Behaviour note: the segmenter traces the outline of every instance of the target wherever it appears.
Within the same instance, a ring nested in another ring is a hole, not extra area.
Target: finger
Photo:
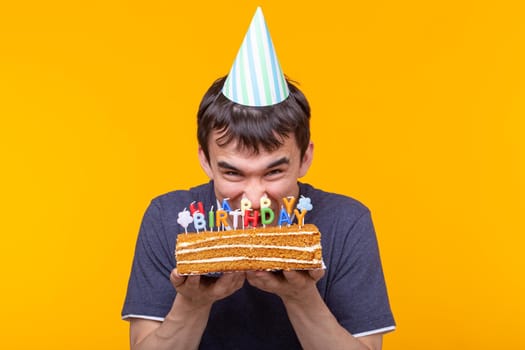
[[[246,279],[246,274],[244,273],[235,273],[235,275],[233,277],[233,285],[235,289],[235,290],[239,289],[243,286]]]
[[[251,271],[247,273],[246,277],[248,281],[251,285],[260,289],[267,290],[271,289],[279,285],[278,279],[275,275],[270,272],[264,271]]]
[[[245,273],[243,272],[232,272],[234,273],[230,273],[226,274],[225,282],[230,283],[228,284],[238,285],[240,282],[241,284],[244,282],[245,278]]]
[[[200,282],[200,275],[194,275],[190,276],[187,276],[185,283],[188,288],[197,289],[199,288]]]
[[[176,288],[184,284],[185,280],[186,280],[186,276],[185,276],[178,274],[176,267],[175,269],[173,269],[170,275],[170,280],[173,286]]]
[[[263,271],[250,271],[246,272],[246,278],[250,280],[263,280],[268,279],[269,272]]]
[[[223,295],[228,295],[232,293],[241,287],[244,281],[245,277],[244,273],[226,273],[218,279],[214,287],[216,294]]]
[[[300,271],[291,270],[287,271],[283,271],[283,275],[288,283],[293,284],[291,285],[304,281],[304,275],[303,271]]]
[[[310,269],[309,274],[313,280],[314,279],[316,282],[318,281],[323,277],[325,273],[325,269],[314,269],[316,270],[311,270]]]

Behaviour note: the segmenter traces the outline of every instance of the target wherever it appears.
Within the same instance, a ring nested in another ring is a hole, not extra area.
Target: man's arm
[[[322,299],[315,284],[324,274],[324,270],[313,270],[308,273],[300,271],[284,271],[281,276],[261,271],[247,273],[247,279],[249,283],[258,288],[279,295],[283,301],[290,320],[304,350],[322,349],[369,350],[380,350],[382,346],[382,335],[378,334],[356,338],[340,325]]]
[[[216,301],[230,295],[242,287],[245,278],[243,273],[224,274],[213,283],[202,283],[200,276],[179,276],[175,268],[170,275],[170,279],[177,292],[173,305],[163,322],[132,318],[130,324],[130,344],[132,350],[147,350],[152,349],[159,350],[168,349],[173,350],[182,349],[186,350],[197,349],[208,320],[212,304]]]

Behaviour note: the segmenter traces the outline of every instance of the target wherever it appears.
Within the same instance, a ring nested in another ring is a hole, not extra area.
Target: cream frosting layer
[[[315,251],[321,249],[321,245],[317,244],[312,246],[303,247],[293,246],[266,245],[239,244],[226,244],[224,245],[220,245],[204,247],[196,248],[185,249],[181,249],[177,251],[177,255],[192,253],[203,251],[220,249],[237,248],[263,249],[278,249],[298,251],[314,252]]]
[[[243,237],[252,237],[257,236],[255,237],[276,236],[283,236],[283,232],[268,232],[266,233],[242,233],[229,235],[219,236],[214,236],[196,240],[191,242],[183,242],[177,243],[178,247],[187,247],[195,244],[199,244],[205,242],[210,242],[216,240],[220,240],[236,238]],[[312,235],[318,233],[317,231],[299,231],[295,232],[286,232],[286,235]]]
[[[177,261],[177,264],[190,264],[207,263],[211,263],[231,261],[240,261],[244,260],[255,261],[262,261],[283,262],[289,263],[310,264],[314,265],[319,264],[323,261],[317,259],[311,260],[288,259],[286,258],[264,257],[258,257],[254,258],[248,257],[222,257],[220,258],[214,258],[195,260],[187,260],[189,261],[181,260]]]

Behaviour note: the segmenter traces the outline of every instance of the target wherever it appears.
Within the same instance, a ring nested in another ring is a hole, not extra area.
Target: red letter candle
[[[257,225],[259,214],[260,213],[256,210],[248,210],[244,211],[244,227],[249,226],[250,221],[252,223],[252,227],[256,227]],[[249,214],[252,213],[251,215]]]

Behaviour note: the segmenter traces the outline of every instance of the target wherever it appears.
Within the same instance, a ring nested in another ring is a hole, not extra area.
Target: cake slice
[[[185,275],[254,270],[276,270],[317,269],[323,267],[320,233],[317,227],[313,224],[299,225],[294,224],[289,226],[260,228],[262,227],[226,231],[193,233],[182,233],[178,235],[175,254],[178,273]]]

